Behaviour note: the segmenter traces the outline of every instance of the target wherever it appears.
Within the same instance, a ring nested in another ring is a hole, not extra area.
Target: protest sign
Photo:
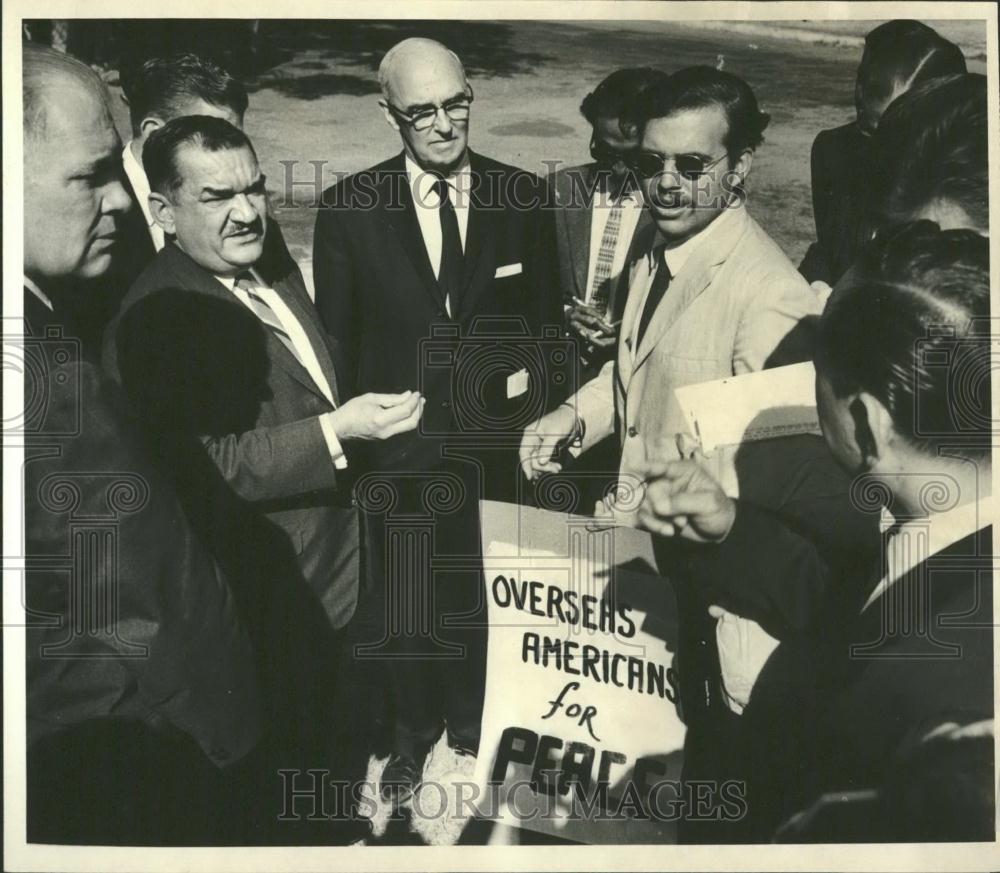
[[[608,527],[596,530],[593,519],[486,501],[482,503],[485,584],[490,624],[486,698],[476,779],[497,802],[493,817],[510,824],[589,843],[667,843],[676,841],[676,822],[686,808],[679,779],[685,729],[676,711],[673,660],[677,645],[677,609],[670,583],[655,573],[650,536],[637,530]]]

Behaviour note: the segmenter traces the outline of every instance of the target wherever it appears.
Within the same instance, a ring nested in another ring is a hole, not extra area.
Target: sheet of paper
[[[706,454],[720,447],[797,434],[820,432],[815,400],[815,371],[812,362],[797,364],[676,388],[675,394],[690,429]]]

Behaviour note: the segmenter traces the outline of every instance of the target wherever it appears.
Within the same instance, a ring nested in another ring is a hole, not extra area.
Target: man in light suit
[[[650,91],[641,115],[642,138],[634,166],[644,179],[645,195],[654,221],[641,240],[640,256],[629,266],[629,290],[615,362],[610,360],[576,395],[525,431],[520,452],[525,473],[530,479],[562,468],[554,454],[561,445],[576,441],[575,452],[583,452],[617,429],[621,450],[618,508],[626,519],[638,504],[629,498],[642,482],[635,474],[647,457],[679,457],[676,434],[690,433],[673,392],[678,387],[762,369],[777,353],[788,360],[784,344],[797,338],[792,332],[803,317],[820,312],[820,301],[785,256],[745,209],[745,183],[769,116],[760,111],[750,86],[734,75],[706,67],[683,69]],[[711,462],[730,487],[735,487],[730,458],[722,454]]]
[[[297,267],[289,257],[280,265],[261,263],[268,227],[263,179],[251,144],[243,132],[221,118],[194,115],[177,118],[153,133],[144,147],[144,161],[151,187],[150,206],[156,222],[176,241],[167,244],[133,284],[105,338],[105,368],[124,387],[147,425],[152,442],[178,478],[217,548],[262,587],[247,594],[260,625],[261,655],[271,673],[270,690],[282,693],[297,682],[304,687],[291,729],[306,733],[298,747],[312,749],[330,741],[333,721],[345,715],[331,711],[325,682],[334,669],[338,634],[353,616],[357,602],[359,556],[357,514],[350,497],[347,451],[352,441],[384,438],[415,427],[423,405],[419,394],[366,395],[346,400],[338,387],[337,352],[319,323]],[[236,517],[250,526],[231,530]],[[311,653],[304,640],[315,639]]]
[[[260,696],[246,628],[238,616],[229,584],[184,514],[175,490],[152,462],[117,390],[107,383],[81,343],[77,326],[112,263],[121,219],[130,203],[120,172],[120,147],[105,86],[89,67],[64,54],[25,45],[23,57],[24,137],[24,417],[6,426],[24,438],[26,731],[27,745],[27,838],[33,842],[80,844],[190,843],[246,839],[246,821],[230,814],[234,798],[224,789],[235,766],[250,759],[261,738]]]
[[[473,93],[457,55],[428,39],[406,39],[386,53],[379,70],[384,118],[402,139],[403,152],[326,190],[316,223],[314,263],[316,303],[327,329],[337,338],[353,368],[350,384],[358,391],[399,391],[419,387],[428,401],[420,430],[371,446],[364,467],[388,477],[398,513],[428,521],[433,531],[433,554],[391,556],[385,513],[369,513],[373,588],[399,590],[400,603],[423,599],[422,578],[433,579],[432,557],[467,565],[460,572],[438,573],[433,604],[419,604],[433,619],[433,629],[385,640],[395,708],[392,756],[383,776],[383,789],[401,802],[419,781],[425,755],[446,726],[449,744],[465,753],[477,752],[485,669],[478,499],[483,496],[512,498],[518,485],[517,446],[521,428],[552,403],[551,370],[539,356],[546,352],[545,329],[562,348],[560,303],[551,257],[551,223],[542,222],[543,183],[534,175],[471,152],[467,146]],[[436,480],[457,491],[459,504],[446,509],[426,497]]]

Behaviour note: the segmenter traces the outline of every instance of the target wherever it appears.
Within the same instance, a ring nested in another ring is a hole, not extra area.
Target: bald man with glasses
[[[346,383],[351,391],[421,391],[427,400],[420,429],[369,447],[361,465],[389,480],[395,503],[391,516],[406,516],[434,531],[428,553],[395,557],[387,543],[390,514],[368,511],[370,574],[375,601],[394,591],[377,613],[418,598],[431,617],[431,627],[387,637],[381,648],[394,706],[393,753],[382,780],[385,791],[402,803],[419,781],[425,755],[444,729],[454,749],[474,755],[478,747],[484,681],[485,653],[478,502],[481,497],[513,499],[518,483],[517,444],[532,407],[550,409],[558,400],[546,369],[530,369],[518,350],[539,351],[546,327],[559,339],[562,318],[550,226],[541,219],[546,185],[535,175],[476,154],[468,148],[473,92],[458,56],[437,42],[416,38],[401,41],[384,56],[379,71],[384,119],[403,141],[401,153],[326,190],[316,224],[314,246],[315,302],[327,329],[341,345],[350,368]],[[441,508],[429,496],[436,481],[456,490],[456,505]],[[433,603],[425,603],[418,584],[433,578]],[[434,575],[439,558],[464,567]]]

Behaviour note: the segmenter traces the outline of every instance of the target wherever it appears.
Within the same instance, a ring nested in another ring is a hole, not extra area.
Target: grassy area
[[[796,263],[813,238],[809,175],[809,149],[816,132],[851,119],[853,79],[860,52],[856,45],[813,44],[777,36],[699,29],[667,22],[411,21],[263,21],[255,70],[247,77],[252,96],[247,125],[268,176],[268,186],[293,253],[303,261],[311,257],[313,206],[321,189],[341,175],[367,167],[400,150],[398,135],[382,120],[375,74],[380,57],[392,44],[409,35],[425,35],[439,39],[464,58],[475,93],[470,141],[474,150],[541,173],[548,161],[575,163],[588,160],[589,128],[577,111],[581,98],[609,72],[621,66],[652,66],[669,71],[691,64],[716,64],[721,55],[726,69],[747,78],[772,121],[751,172],[749,205],[752,212]]]

